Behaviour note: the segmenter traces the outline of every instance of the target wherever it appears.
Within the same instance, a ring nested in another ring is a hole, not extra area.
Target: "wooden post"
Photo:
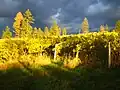
[[[56,61],[57,55],[57,46],[62,45],[60,44],[65,43],[63,42],[61,43],[59,43],[55,45],[54,57],[54,61]]]
[[[111,50],[110,41],[109,43],[109,47],[108,45],[109,50],[108,61],[108,68],[112,67],[111,66]]]
[[[77,59],[79,55],[79,51],[77,51],[76,53],[76,57]]]
[[[57,53],[57,48],[58,44],[55,45],[54,57],[54,61],[56,61]]]

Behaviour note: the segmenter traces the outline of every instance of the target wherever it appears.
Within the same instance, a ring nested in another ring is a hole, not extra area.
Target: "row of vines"
[[[65,58],[71,58],[71,60],[77,56],[77,58],[79,58],[81,60],[82,64],[89,65],[98,65],[104,67],[107,65],[108,61],[108,43],[110,42],[111,49],[111,54],[112,66],[119,66],[120,64],[120,52],[120,34],[116,32],[102,32],[96,33],[96,32],[94,33],[90,33],[75,35],[68,35],[57,37],[45,37],[34,39],[18,39],[16,38],[4,40],[2,38],[0,41],[0,60],[3,62],[10,60],[21,59],[19,58],[23,55],[30,55],[28,54],[35,55],[46,55],[52,57],[50,58],[54,58],[54,53],[56,49],[56,58],[61,58],[62,61]],[[54,46],[58,45],[57,46],[57,47]]]

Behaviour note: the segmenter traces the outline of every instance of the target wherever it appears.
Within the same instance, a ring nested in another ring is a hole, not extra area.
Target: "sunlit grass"
[[[117,88],[120,88],[119,85],[120,81],[119,74],[120,76],[119,70],[109,70],[103,71],[99,69],[90,68],[82,67],[77,67],[80,63],[79,64],[79,59],[75,59],[71,60],[72,59],[66,60],[68,62],[64,63],[63,62],[63,66],[60,66],[51,62],[52,61],[49,57],[45,56],[39,56],[25,55],[27,56],[23,56],[21,60],[16,60],[18,59],[11,61],[13,60],[8,61],[5,63],[0,63],[0,81],[1,87],[0,85],[0,90],[4,90],[5,87],[8,90],[18,90],[16,89],[22,90],[26,89],[24,90],[80,90],[78,89],[85,90],[101,90],[102,87],[102,90],[109,90],[110,87],[114,88],[116,90],[120,90]],[[19,61],[23,62],[23,63],[26,67],[23,66]],[[2,84],[3,83],[5,84]],[[23,89],[20,89],[21,88]]]
[[[81,63],[79,58],[74,58],[73,60],[69,59],[64,60],[64,67],[71,68],[72,69],[80,65]]]

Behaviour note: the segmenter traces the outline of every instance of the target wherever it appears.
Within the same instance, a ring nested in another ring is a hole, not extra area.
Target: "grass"
[[[25,61],[24,59],[24,62],[20,63],[16,61],[12,62],[8,62],[1,64],[0,65],[0,90],[119,90],[120,88],[120,70],[119,68],[113,69],[106,69],[90,68],[84,67],[82,66],[70,69],[62,66],[58,64],[52,63],[48,57],[35,57],[37,58],[35,61],[35,62],[31,60],[32,61],[28,61],[30,57],[27,57]]]

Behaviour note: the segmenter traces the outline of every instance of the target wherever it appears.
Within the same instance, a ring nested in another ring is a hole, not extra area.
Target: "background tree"
[[[115,27],[115,31],[118,32],[120,32],[120,21],[119,19],[116,23]]]
[[[10,32],[10,29],[7,25],[4,31],[3,29],[3,31],[2,38],[5,39],[10,39],[12,36],[12,32]]]
[[[67,32],[66,28],[63,28],[62,33],[62,35],[66,35],[67,33]]]
[[[31,37],[33,29],[32,26],[23,19],[21,27],[21,37],[24,37],[22,38],[27,37]]]
[[[44,36],[44,33],[41,28],[38,28],[38,32],[39,38]]]
[[[22,13],[20,12],[19,11],[16,15],[15,19],[14,17],[15,22],[13,24],[13,28],[15,32],[15,37],[20,37],[21,32],[21,28],[23,17]]]
[[[105,30],[104,26],[102,24],[100,27],[100,32],[104,32]]]
[[[33,29],[32,37],[33,35],[33,38],[38,38],[38,34],[37,36],[38,31],[36,27]]]
[[[46,28],[45,26],[44,31],[45,36],[49,36],[49,30],[47,26]]]
[[[105,30],[105,31],[109,31],[109,28],[107,24],[106,23]]]
[[[87,17],[86,19],[85,17],[81,25],[82,34],[83,33],[88,33],[89,31],[89,25]]]
[[[25,21],[27,21],[27,23],[32,24],[33,24],[35,20],[30,10],[28,9],[27,9],[23,16],[24,16]]]
[[[53,24],[50,29],[50,34],[56,36],[60,36],[60,31],[61,31],[59,26],[58,26],[56,21],[54,19]]]
[[[34,37],[32,38],[40,38],[44,36],[44,33],[41,28],[38,28],[37,30],[36,26],[33,30],[32,36]]]
[[[22,37],[30,37],[33,29],[31,24],[35,23],[34,22],[34,19],[30,10],[28,9],[27,9],[23,16],[24,16],[24,18],[22,22],[22,32],[21,30],[22,34]]]

